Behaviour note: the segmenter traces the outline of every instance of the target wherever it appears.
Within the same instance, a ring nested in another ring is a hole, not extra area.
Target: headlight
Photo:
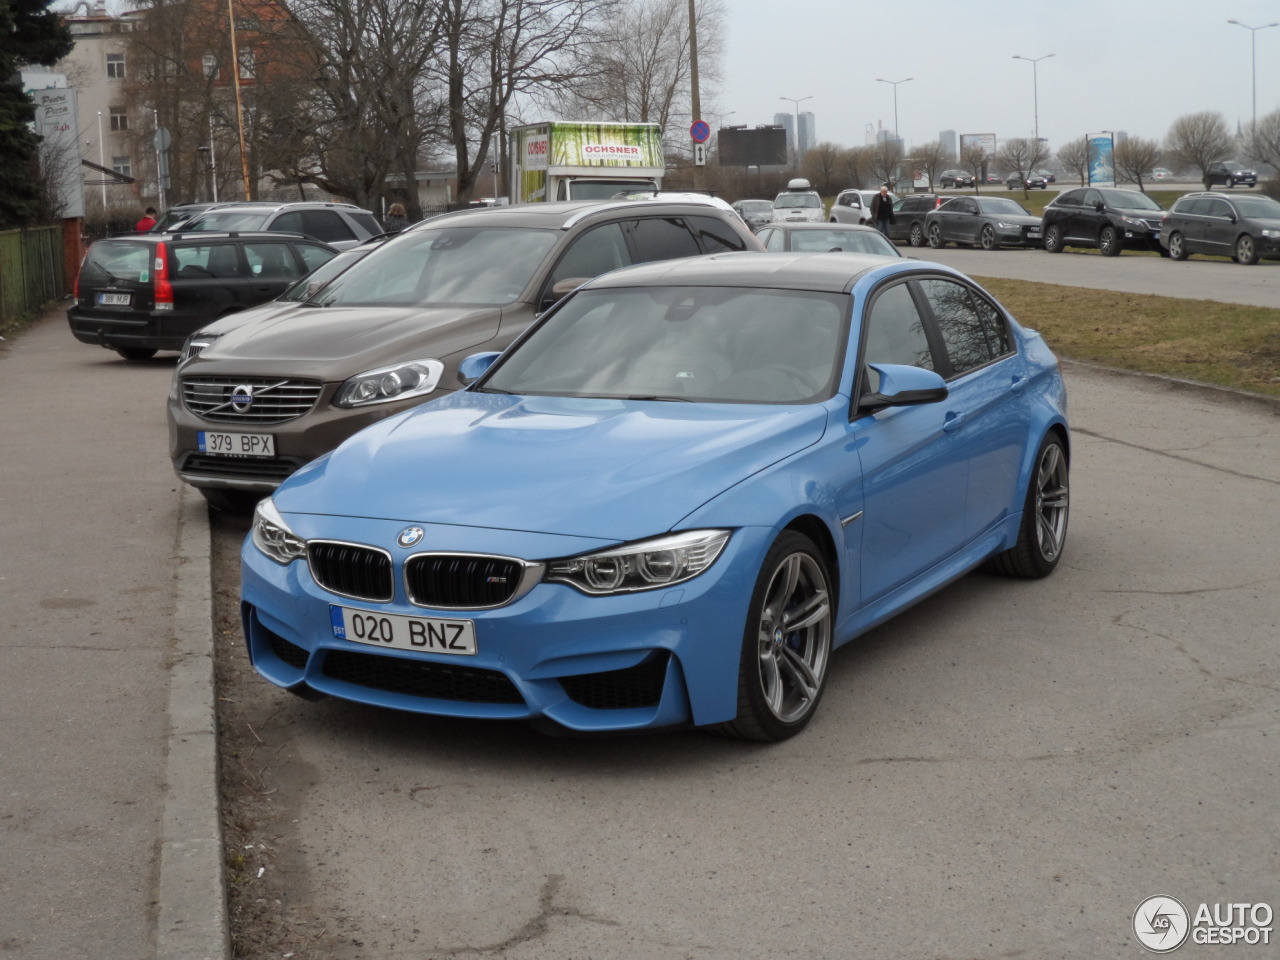
[[[1009,223],[997,221],[996,226],[1003,230],[1013,230],[1018,228],[1016,224]]]
[[[180,366],[197,356],[218,338],[220,334],[208,334],[197,331],[188,337],[182,349],[178,364]]]
[[[1143,230],[1150,229],[1146,221],[1136,218],[1125,216],[1121,216],[1120,218],[1122,222],[1129,226]]]
[[[566,583],[588,594],[603,595],[661,588],[691,579],[706,570],[717,558],[730,535],[730,530],[695,530],[638,542],[600,552],[549,562],[545,580]]]
[[[277,562],[286,565],[296,559],[306,555],[306,542],[291,531],[269,497],[259,502],[255,510],[251,535],[254,544],[266,555]]]
[[[347,380],[339,389],[333,402],[337,407],[350,408],[426,395],[436,390],[445,366],[437,359],[423,359],[396,364],[361,373]]]
[[[1274,229],[1263,229],[1259,232],[1265,237],[1275,239],[1280,239],[1280,230]]]

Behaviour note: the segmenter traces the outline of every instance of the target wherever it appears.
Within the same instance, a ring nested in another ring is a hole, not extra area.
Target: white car
[[[830,222],[874,225],[874,218],[872,214],[872,200],[880,192],[877,190],[847,189],[840,192],[831,207]],[[895,202],[899,198],[890,191],[889,197]]]
[[[825,218],[825,208],[819,194],[811,188],[810,182],[802,178],[790,180],[785,191],[778,194],[773,203],[772,222],[822,222]]]

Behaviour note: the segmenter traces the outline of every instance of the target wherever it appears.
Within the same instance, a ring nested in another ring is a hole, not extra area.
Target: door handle
[[[945,432],[952,432],[960,426],[964,418],[964,413],[953,411],[948,411],[945,415],[943,428]]]
[[[1014,392],[1020,392],[1026,385],[1027,381],[1026,377],[1019,375],[1014,375],[1009,388]]]

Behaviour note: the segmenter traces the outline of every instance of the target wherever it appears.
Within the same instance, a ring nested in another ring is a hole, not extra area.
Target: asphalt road
[[[609,739],[552,739],[520,726],[447,721],[290,697],[240,667],[223,684],[265,817],[249,840],[246,896],[268,904],[308,939],[300,956],[394,960],[453,957],[736,960],[740,958],[1141,957],[1130,919],[1143,898],[1166,893],[1188,904],[1263,901],[1280,908],[1280,851],[1274,818],[1280,781],[1280,669],[1275,656],[1280,597],[1280,413],[1272,404],[1068,366],[1074,434],[1073,509],[1068,550],[1055,576],[1037,583],[973,574],[836,654],[820,713],[805,734],[777,746],[749,745],[692,732]],[[217,526],[224,576],[243,526]],[[1225,949],[1187,944],[1183,958],[1222,956]],[[1236,946],[1232,957],[1272,956],[1265,949]],[[269,951],[299,950],[300,934]]]

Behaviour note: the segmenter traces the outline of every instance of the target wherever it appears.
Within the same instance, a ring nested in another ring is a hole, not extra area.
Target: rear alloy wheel
[[[943,240],[939,224],[935,223],[928,226],[928,239],[930,247],[936,249],[942,248],[945,244]]]
[[[1063,240],[1059,226],[1055,224],[1047,227],[1044,235],[1043,246],[1046,251],[1052,253],[1061,253],[1064,248]]]
[[[150,359],[157,353],[157,349],[136,348],[118,347],[114,349],[120,357],[126,360],[135,361],[140,361]]]
[[[998,248],[998,242],[994,230],[990,225],[986,225],[982,229],[980,236],[980,245],[983,250],[990,251]]]
[[[921,247],[925,245],[925,239],[923,229],[920,223],[915,223],[910,227],[908,241],[911,247]]]
[[[1024,578],[1041,578],[1050,574],[1057,565],[1065,545],[1069,515],[1069,467],[1064,446],[1057,433],[1049,433],[1041,444],[1031,477],[1015,546],[991,558],[987,565],[997,573]]]
[[[1122,244],[1119,232],[1114,226],[1108,225],[1100,231],[1098,245],[1102,256],[1111,257],[1120,255]]]
[[[1179,232],[1173,232],[1168,239],[1168,254],[1171,259],[1177,261],[1181,261],[1186,260],[1188,256],[1183,235]]]
[[[777,742],[801,732],[813,716],[823,692],[832,643],[834,604],[825,559],[810,539],[790,529],[781,533],[767,553],[754,589],[743,640],[739,671],[737,719],[721,725],[718,731],[745,739]]]
[[[1248,234],[1242,234],[1236,241],[1234,253],[1234,258],[1239,264],[1252,265],[1258,262],[1259,256],[1254,238]]]

